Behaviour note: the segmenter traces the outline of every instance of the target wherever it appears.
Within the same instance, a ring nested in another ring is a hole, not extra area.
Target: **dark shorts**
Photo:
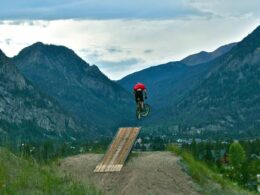
[[[141,91],[135,91],[135,99],[137,104],[138,100],[142,102],[144,101],[143,96],[143,92]]]

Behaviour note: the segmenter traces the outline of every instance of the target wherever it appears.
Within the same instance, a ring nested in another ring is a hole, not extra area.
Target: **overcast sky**
[[[91,64],[96,64],[110,79],[118,79],[132,72],[154,65],[182,59],[188,55],[204,50],[211,51],[224,44],[239,41],[256,28],[260,23],[260,0],[159,0],[80,0],[1,0],[0,15],[0,48],[10,57],[16,55],[21,49],[38,41],[45,43],[63,45],[73,49],[78,55]]]

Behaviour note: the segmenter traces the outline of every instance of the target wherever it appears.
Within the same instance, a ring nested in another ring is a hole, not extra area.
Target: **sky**
[[[63,45],[72,49],[89,64],[95,64],[111,79],[116,80],[131,73],[151,66],[179,60],[189,55],[202,51],[212,51],[223,45],[241,40],[256,28],[260,23],[260,0],[159,0],[108,0],[104,1],[98,0],[16,0],[1,0],[0,13],[0,49],[9,57],[17,55],[21,49],[39,41],[48,44]]]

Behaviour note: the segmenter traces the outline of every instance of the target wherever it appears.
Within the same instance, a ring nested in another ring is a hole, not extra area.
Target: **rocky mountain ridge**
[[[11,135],[17,137],[28,138],[31,136],[42,137],[62,137],[73,132],[82,132],[83,130],[75,121],[73,118],[68,115],[59,107],[57,103],[39,91],[29,82],[23,76],[8,57],[0,50],[0,122],[1,134],[7,136]]]
[[[133,113],[133,100],[132,95],[127,92],[120,86],[106,77],[95,65],[91,66],[84,61],[71,50],[63,46],[49,45],[41,43],[36,43],[22,50],[18,55],[12,59],[21,72],[36,86],[58,102],[62,107],[80,121],[87,127],[97,130],[97,133],[111,133],[111,130],[115,131],[119,124],[127,124]]]

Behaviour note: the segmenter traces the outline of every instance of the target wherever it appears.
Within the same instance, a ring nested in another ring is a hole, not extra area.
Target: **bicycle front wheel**
[[[150,106],[148,104],[144,104],[144,111],[140,114],[144,117],[148,116],[148,115],[150,112]]]

